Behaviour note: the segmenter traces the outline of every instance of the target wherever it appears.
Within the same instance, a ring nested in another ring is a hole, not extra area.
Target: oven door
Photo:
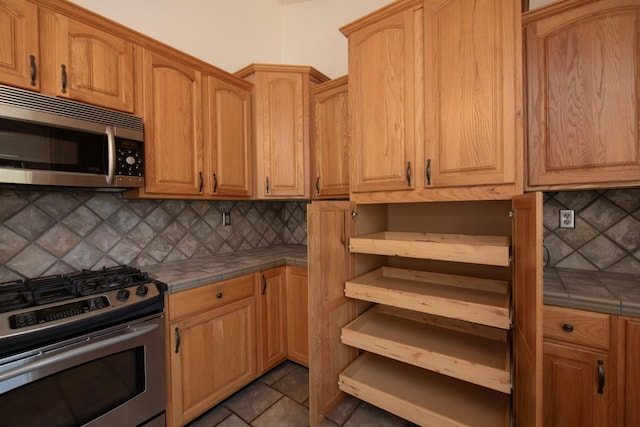
[[[66,341],[16,355],[0,360],[0,418],[2,426],[69,426],[114,427],[163,424],[166,399],[164,318],[161,314],[149,317]]]

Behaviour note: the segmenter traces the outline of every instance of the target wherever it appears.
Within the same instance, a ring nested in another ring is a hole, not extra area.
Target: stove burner
[[[120,266],[94,271],[83,271],[72,277],[71,280],[80,295],[89,295],[113,289],[117,289],[131,286],[135,284],[148,281],[148,275],[132,267],[118,267]]]
[[[0,283],[0,312],[9,311],[27,307],[33,304],[33,297],[29,289],[22,280],[18,280],[10,282]]]
[[[63,275],[56,275],[52,276],[47,276],[29,280],[26,284],[32,292],[34,304],[37,305],[64,300],[69,299],[74,297],[76,293],[73,288],[67,276]]]

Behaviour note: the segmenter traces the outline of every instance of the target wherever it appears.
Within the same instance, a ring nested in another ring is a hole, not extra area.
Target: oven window
[[[0,119],[0,166],[24,169],[49,170],[54,171],[102,174],[107,174],[107,139],[106,134],[96,134],[30,123]]]
[[[56,373],[0,395],[0,424],[8,426],[55,427],[80,426],[106,413],[143,392],[145,388],[144,347],[139,347],[114,354]]]

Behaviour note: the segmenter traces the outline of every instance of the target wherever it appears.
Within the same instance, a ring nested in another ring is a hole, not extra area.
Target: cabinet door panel
[[[527,91],[529,116],[528,167],[529,186],[540,186],[640,181],[640,97],[638,97],[640,68],[640,4],[624,0],[606,0],[551,16],[526,26]]]
[[[259,331],[260,337],[258,355],[259,353],[259,373],[264,372],[286,359],[287,355],[286,306],[286,275],[284,266],[256,273],[257,294],[259,299]]]
[[[207,116],[209,152],[207,156],[211,176],[207,177],[208,186],[210,194],[222,196],[252,196],[252,152],[250,124],[251,120],[251,105],[250,92],[233,86],[217,79],[209,77],[208,109]]]
[[[544,347],[544,425],[550,427],[571,426],[594,427],[602,427],[611,425],[608,419],[607,411],[610,406],[615,406],[615,401],[611,398],[615,392],[615,370],[610,363],[610,359],[606,354],[584,350],[553,343],[545,342]],[[604,381],[602,394],[598,392],[599,385],[598,374],[599,369],[603,369]]]
[[[640,425],[640,405],[638,404],[640,397],[640,366],[638,363],[638,349],[640,349],[640,319],[636,318],[626,318],[621,318],[621,333],[624,344],[623,349],[620,355],[620,366],[622,374],[621,381],[622,388],[619,388],[619,401],[623,403],[624,409],[620,411],[619,416],[625,418],[619,421],[619,425],[630,426],[635,426]]]
[[[309,356],[308,293],[308,287],[307,268],[302,267],[286,266],[286,289],[287,311],[287,336],[288,358],[309,367]]]
[[[56,51],[54,69],[47,71],[56,74],[56,95],[132,113],[134,104],[133,73],[133,46],[131,42],[61,15],[56,15],[55,21],[56,41]],[[66,76],[63,80],[62,66],[65,67]]]
[[[410,9],[390,16],[349,35],[349,97],[351,120],[351,149],[350,153],[351,175],[351,191],[358,192],[394,190],[403,190],[415,188],[415,178],[408,173],[409,164],[413,169],[410,174],[415,175],[415,125],[416,55],[421,58],[422,52],[416,52],[419,48],[421,23],[414,23],[414,10]]]
[[[425,2],[425,109],[426,113],[425,132],[425,152],[429,177],[425,185],[436,187],[513,183],[516,178],[517,148],[521,142],[521,78],[519,69],[521,50],[519,43],[520,25],[520,5],[518,1],[482,0],[471,2],[464,0],[430,0]]]
[[[0,82],[13,86],[38,90],[40,86],[38,66],[40,62],[38,36],[38,10],[36,5],[28,1],[10,0],[0,0]],[[31,60],[31,55],[33,55],[34,74],[32,79]]]
[[[145,188],[148,193],[182,194],[200,194],[203,168],[202,139],[202,101],[201,76],[199,72],[148,50],[144,54],[143,84],[146,155]]]

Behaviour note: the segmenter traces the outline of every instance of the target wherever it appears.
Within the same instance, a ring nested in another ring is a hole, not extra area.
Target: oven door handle
[[[113,337],[94,342],[90,341],[70,344],[73,348],[61,352],[54,355],[41,356],[41,358],[2,373],[0,373],[0,383],[15,377],[62,362],[66,360],[74,358],[124,342],[147,334],[159,327],[158,324],[151,324],[128,329],[123,333]]]
[[[106,131],[108,146],[107,148],[108,152],[108,174],[106,178],[107,184],[112,185],[115,174],[116,153],[115,130],[113,126],[107,126]]]

